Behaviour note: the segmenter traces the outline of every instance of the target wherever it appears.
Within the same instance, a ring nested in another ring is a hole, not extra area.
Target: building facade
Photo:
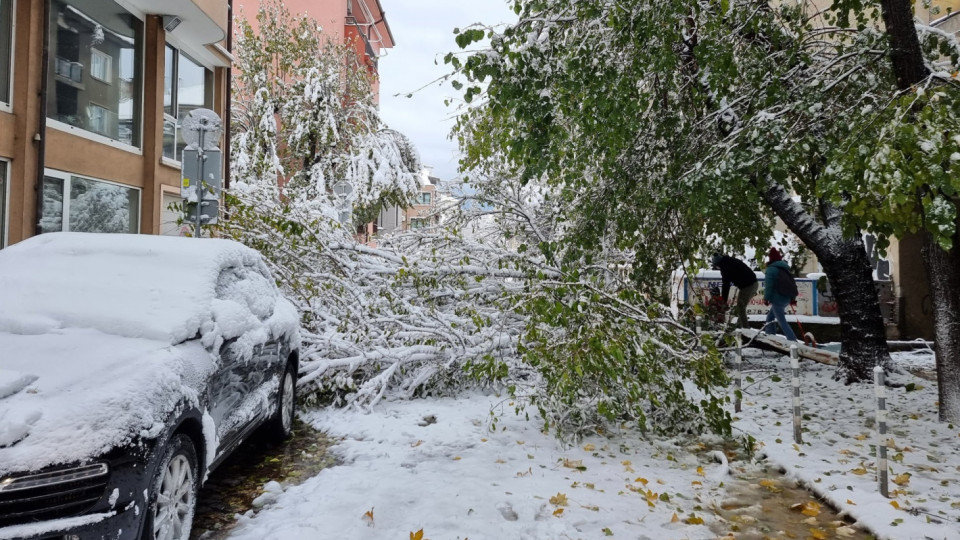
[[[231,61],[226,42],[230,21],[230,0],[0,0],[0,248],[43,232],[64,231],[165,234],[178,234],[177,215],[168,206],[180,201],[180,152],[184,146],[177,120],[197,107],[210,108],[225,118],[228,96],[228,71]]]
[[[379,98],[378,59],[390,48],[394,47],[394,39],[380,0],[281,0],[283,5],[294,15],[306,14],[320,24],[324,34],[330,37],[334,42],[352,45],[372,74],[375,97]],[[234,0],[238,15],[255,24],[256,13],[261,4],[261,0]]]

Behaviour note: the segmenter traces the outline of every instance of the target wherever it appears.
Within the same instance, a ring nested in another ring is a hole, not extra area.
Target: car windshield
[[[93,328],[114,335],[162,340],[177,343],[195,336],[204,322],[210,320],[211,303],[216,295],[217,282],[222,270],[231,267],[263,267],[258,253],[237,243],[225,240],[163,237],[140,235],[74,233],[51,233],[32,238],[0,251],[0,332],[17,333],[42,333],[57,327]]]

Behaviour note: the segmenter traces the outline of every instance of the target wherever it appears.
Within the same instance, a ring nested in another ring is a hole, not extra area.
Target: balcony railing
[[[55,74],[79,84],[82,83],[83,71],[83,65],[78,62],[73,62],[60,57],[55,57]]]

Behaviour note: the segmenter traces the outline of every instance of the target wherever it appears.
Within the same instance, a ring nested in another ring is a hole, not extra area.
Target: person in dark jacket
[[[765,271],[764,300],[770,304],[770,310],[767,316],[763,331],[770,332],[774,329],[773,323],[774,319],[788,341],[796,341],[796,336],[786,319],[785,308],[795,299],[780,294],[776,289],[777,279],[780,272],[790,273],[789,265],[782,260],[782,254],[773,246],[768,253],[768,264]]]
[[[759,285],[757,278],[753,270],[739,259],[715,252],[711,259],[712,267],[720,271],[722,282],[721,294],[724,307],[728,302],[729,290],[731,284],[737,287],[738,293],[735,311],[739,328],[745,328],[749,327],[746,309],[751,299],[756,295]]]

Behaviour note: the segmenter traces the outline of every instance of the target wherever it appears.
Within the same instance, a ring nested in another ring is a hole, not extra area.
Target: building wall
[[[359,57],[364,59],[371,73],[375,98],[379,103],[379,84],[377,64],[382,51],[395,45],[380,0],[282,0],[283,5],[293,14],[298,15],[305,14],[318,22],[327,36],[336,43],[343,43],[353,45]],[[263,1],[259,0],[236,0],[234,6],[239,16],[245,17],[256,29],[256,14]]]
[[[45,31],[48,27],[42,0],[16,0],[13,39],[13,91],[9,111],[0,110],[0,159],[9,163],[6,224],[6,246],[36,234],[39,220],[37,209],[38,171],[58,171],[139,189],[139,233],[159,234],[163,210],[161,206],[162,193],[179,193],[180,164],[162,158],[163,97],[165,44],[168,38],[214,73],[213,108],[222,118],[227,98],[226,69],[230,63],[220,44],[229,25],[226,0],[177,0],[165,5],[147,0],[125,0],[121,3],[142,25],[142,38],[139,52],[141,89],[132,99],[133,107],[141,107],[138,130],[139,147],[124,144],[79,128],[48,120],[45,130],[40,125],[42,107],[46,102],[48,119],[54,112],[55,103],[41,99],[41,82],[46,71],[49,98],[57,76],[42,60]],[[113,101],[119,93],[128,92],[116,78],[110,88],[90,78],[90,44],[81,41],[82,54],[77,61],[83,74],[70,83],[92,89],[97,85],[103,86],[101,95],[91,91],[83,99]],[[183,25],[167,36],[161,15],[150,13],[175,9],[184,19]],[[55,36],[51,36],[49,56],[52,63],[56,54]],[[42,166],[38,161],[42,141],[45,153]],[[105,39],[98,47],[108,50],[110,39]],[[50,17],[55,22],[57,15],[51,7]]]

